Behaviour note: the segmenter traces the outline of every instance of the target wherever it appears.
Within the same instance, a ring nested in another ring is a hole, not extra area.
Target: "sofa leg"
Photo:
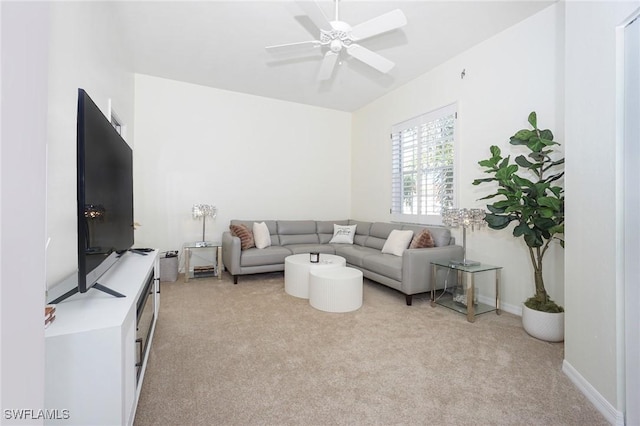
[[[238,277],[239,276],[235,275],[233,277],[233,283],[236,284],[238,283]]]
[[[406,295],[406,304],[407,306],[411,306],[412,304],[412,295]]]

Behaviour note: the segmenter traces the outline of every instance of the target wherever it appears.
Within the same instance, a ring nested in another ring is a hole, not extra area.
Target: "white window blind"
[[[440,220],[434,216],[439,217],[443,208],[454,207],[454,154],[456,105],[450,105],[392,126],[391,136],[392,148],[392,220],[423,223],[433,223]]]

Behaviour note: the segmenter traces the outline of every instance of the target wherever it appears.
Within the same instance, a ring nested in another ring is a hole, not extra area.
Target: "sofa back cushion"
[[[318,235],[316,232],[316,221],[310,220],[286,220],[276,222],[281,245],[296,244],[315,244],[319,243]]]
[[[437,226],[429,226],[428,228],[432,236],[435,246],[438,247],[454,244],[454,239],[452,238],[450,229],[448,228]]]
[[[356,233],[354,239],[354,244],[357,245],[364,246],[365,242],[369,235],[370,230],[372,223],[370,222],[366,222],[353,220],[349,220],[349,225],[357,225],[356,229]]]
[[[318,235],[320,244],[330,243],[329,242],[333,236],[334,228],[334,224],[341,225],[349,225],[348,220],[342,220],[338,221],[316,221],[316,231]]]
[[[403,225],[397,224],[379,222],[375,222],[370,226],[369,236],[366,240],[364,245],[367,247],[374,248],[380,250],[382,250],[387,239],[392,230],[396,229],[401,230]]]

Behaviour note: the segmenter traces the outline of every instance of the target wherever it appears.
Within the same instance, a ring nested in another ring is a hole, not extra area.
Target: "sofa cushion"
[[[277,246],[271,246],[263,249],[252,248],[242,251],[240,261],[241,267],[258,266],[280,264],[284,264],[285,258],[293,253],[285,247]]]
[[[429,230],[425,228],[418,232],[413,238],[409,247],[410,249],[425,248],[431,248],[435,246],[432,235]]]
[[[339,244],[353,244],[353,240],[356,232],[357,225],[340,225],[334,224],[334,230],[332,240],[331,238],[330,243]]]
[[[265,222],[254,222],[253,227],[253,235],[256,248],[261,249],[265,248],[271,245],[271,240],[269,230]]]
[[[239,225],[230,225],[230,231],[233,236],[240,238],[241,244],[241,249],[246,250],[250,248],[255,247],[255,244],[252,232],[244,223]]]
[[[366,269],[370,271],[384,276],[398,281],[402,281],[402,257],[400,257],[388,254],[377,254],[364,257],[362,266]]]
[[[314,252],[328,254],[335,254],[335,250],[333,246],[328,244],[292,244],[284,246],[284,247],[291,251],[293,254],[308,253]]]
[[[413,230],[396,230],[391,231],[381,251],[382,253],[391,254],[397,256],[402,256],[403,252],[408,248],[411,242],[413,235]]]
[[[366,247],[355,245],[336,244],[332,246],[335,248],[335,253],[336,255],[344,257],[347,263],[348,264],[357,266],[362,267],[363,263],[363,259],[368,256],[380,254],[380,251],[378,250]]]

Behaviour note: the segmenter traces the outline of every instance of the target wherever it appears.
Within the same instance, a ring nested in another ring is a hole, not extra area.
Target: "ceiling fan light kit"
[[[314,40],[270,46],[265,48],[272,53],[276,51],[322,47],[325,51],[318,74],[317,79],[321,81],[330,79],[339,56],[342,51],[382,73],[386,74],[395,66],[393,62],[355,42],[400,28],[408,23],[402,10],[397,9],[379,16],[352,27],[347,23],[340,20],[339,15],[339,0],[335,0],[335,20],[329,21],[326,17],[315,0],[313,5],[309,2],[297,2],[320,30],[319,40]]]

